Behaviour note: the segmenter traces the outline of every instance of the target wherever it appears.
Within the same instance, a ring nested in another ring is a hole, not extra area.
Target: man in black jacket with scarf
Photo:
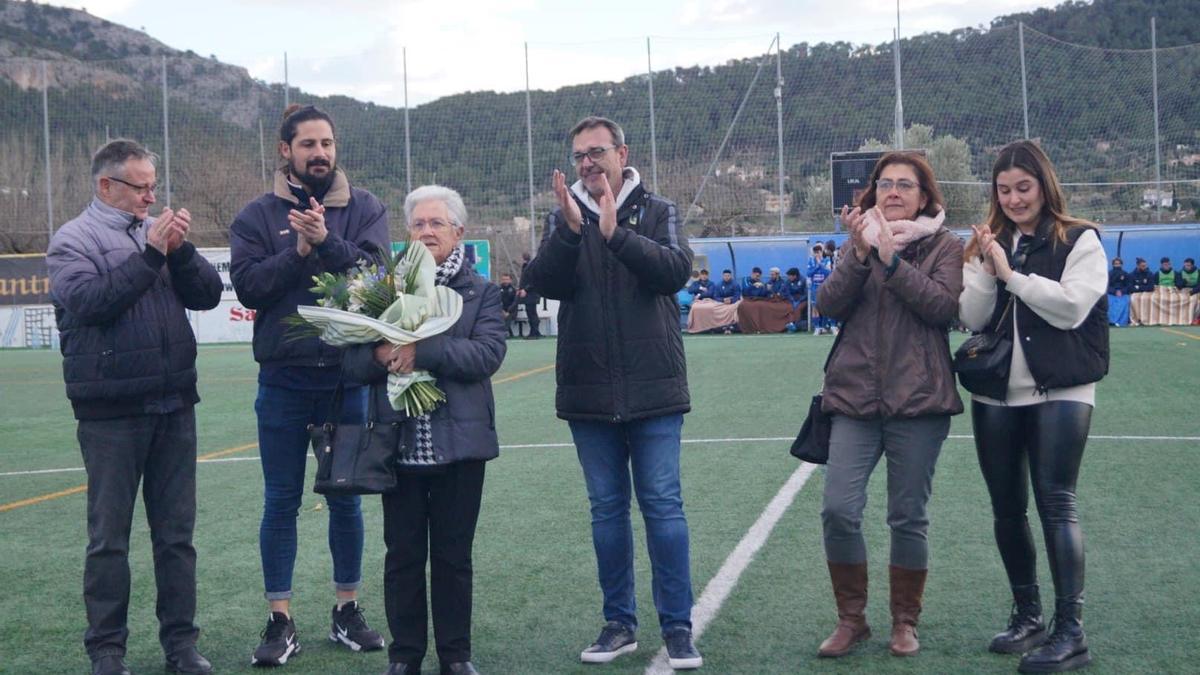
[[[703,660],[691,642],[691,590],[688,531],[681,498],[679,461],[682,421],[690,406],[676,292],[687,282],[693,258],[673,203],[644,189],[636,170],[627,166],[628,150],[621,127],[604,117],[587,117],[570,130],[571,155],[579,180],[568,188],[563,173],[554,171],[554,187],[559,206],[549,215],[537,256],[527,265],[523,276],[546,297],[560,300],[556,405],[558,417],[568,420],[587,485],[606,625],[595,642],[581,653],[582,662],[604,663],[637,648],[630,498],[630,471],[645,521],[659,621],[673,669],[699,668]]]

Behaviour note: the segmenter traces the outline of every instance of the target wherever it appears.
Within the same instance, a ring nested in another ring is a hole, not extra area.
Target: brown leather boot
[[[868,582],[868,568],[866,563],[858,564],[842,564],[829,561],[828,566],[838,612],[838,622],[832,634],[820,645],[818,653],[819,657],[839,657],[848,654],[857,644],[870,638],[871,633],[865,617]]]
[[[890,577],[890,602],[893,621],[890,645],[890,652],[896,656],[912,656],[918,654],[920,647],[916,630],[922,606],[923,593],[927,575],[927,569],[918,570],[903,568],[892,565],[889,569]]]

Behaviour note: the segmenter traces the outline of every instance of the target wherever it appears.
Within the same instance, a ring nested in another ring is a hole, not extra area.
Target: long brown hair
[[[986,223],[991,232],[999,236],[1005,232],[1011,237],[1017,225],[1005,214],[999,202],[997,179],[1000,173],[1014,169],[1019,169],[1033,176],[1038,182],[1043,205],[1038,221],[1048,216],[1053,219],[1053,228],[1056,239],[1065,243],[1069,229],[1080,227],[1098,228],[1094,223],[1070,216],[1066,208],[1066,199],[1052,163],[1043,150],[1031,141],[1021,140],[1009,144],[1002,148],[993,166],[989,211]],[[973,236],[964,253],[967,258],[979,255],[977,240]]]
[[[912,168],[917,177],[920,188],[926,200],[926,205],[918,214],[933,217],[943,208],[944,200],[930,164],[920,153],[909,151],[892,151],[883,155],[877,162],[869,178],[867,188],[860,197],[857,205],[864,212],[877,204],[877,193],[876,182],[884,168],[892,164],[905,164]]]

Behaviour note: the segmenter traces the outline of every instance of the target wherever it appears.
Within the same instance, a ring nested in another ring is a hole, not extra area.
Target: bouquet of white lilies
[[[302,306],[298,308],[299,317],[316,331],[322,341],[335,346],[372,343],[384,340],[394,345],[403,345],[443,333],[457,321],[462,311],[462,297],[448,287],[435,285],[437,266],[427,248],[419,242],[410,241],[403,252],[397,256],[386,255],[381,265],[360,261],[359,267],[342,274],[325,273],[312,278],[317,285],[310,290],[322,296],[317,306]],[[414,417],[428,413],[445,400],[445,395],[434,385],[435,378],[425,370],[405,374],[389,373],[387,391],[392,407]]]

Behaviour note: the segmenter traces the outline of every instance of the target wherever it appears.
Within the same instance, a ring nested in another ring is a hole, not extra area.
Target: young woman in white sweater
[[[999,333],[1013,341],[1011,368],[1001,398],[973,394],[971,407],[977,453],[992,503],[996,541],[1015,598],[1008,629],[994,637],[989,649],[1003,653],[1023,653],[1020,672],[1058,672],[1082,667],[1091,661],[1081,622],[1084,585],[1084,544],[1077,516],[1075,487],[1095,401],[1095,383],[1108,372],[1107,263],[1096,226],[1068,215],[1061,188],[1049,158],[1032,142],[1022,141],[1003,147],[993,169],[990,213],[986,224],[975,227],[975,234],[967,248],[960,308],[961,322],[974,331]],[[1036,554],[1027,516],[1027,476],[1031,477],[1056,595],[1054,620],[1048,632],[1043,621],[1036,575]]]

